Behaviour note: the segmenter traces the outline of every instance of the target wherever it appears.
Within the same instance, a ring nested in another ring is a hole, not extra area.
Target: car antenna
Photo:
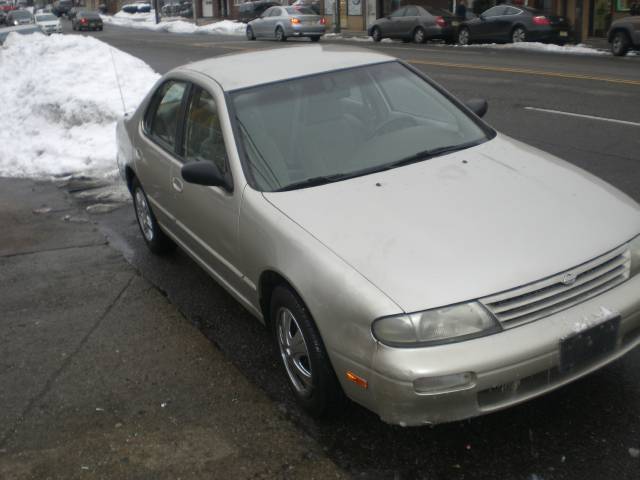
[[[127,112],[125,103],[122,90],[121,87],[117,70],[113,53],[113,48],[109,47],[110,52],[112,61],[117,84],[119,91],[122,103],[123,108],[123,112],[126,117],[127,113]]]

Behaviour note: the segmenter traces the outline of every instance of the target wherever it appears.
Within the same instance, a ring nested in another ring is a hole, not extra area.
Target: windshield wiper
[[[404,158],[385,165],[380,168],[381,171],[415,163],[442,155],[469,148],[478,145],[481,141],[474,141],[461,144],[440,147],[433,149],[421,151]]]
[[[309,178],[301,181],[295,182],[278,189],[273,190],[277,192],[287,191],[304,188],[322,185],[329,183],[331,183],[345,179],[352,178],[354,174],[339,173],[339,174],[328,175]]]

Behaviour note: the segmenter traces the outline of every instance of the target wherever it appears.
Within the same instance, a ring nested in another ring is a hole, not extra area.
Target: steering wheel
[[[379,125],[374,131],[371,137],[377,136],[406,128],[417,126],[418,122],[414,119],[410,117],[406,116],[398,117],[386,121]]]

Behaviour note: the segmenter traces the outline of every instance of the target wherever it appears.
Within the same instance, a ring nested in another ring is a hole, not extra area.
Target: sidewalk
[[[0,421],[0,476],[1,480],[43,478],[173,479],[314,478],[346,478],[313,441],[297,430],[257,388],[248,382],[221,353],[111,247],[84,214],[74,208],[64,192],[53,185],[26,180],[0,179]]]

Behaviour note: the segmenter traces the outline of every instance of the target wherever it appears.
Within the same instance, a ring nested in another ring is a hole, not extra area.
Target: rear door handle
[[[173,177],[172,180],[172,186],[174,190],[181,193],[183,190],[183,183],[179,178],[175,177]]]

